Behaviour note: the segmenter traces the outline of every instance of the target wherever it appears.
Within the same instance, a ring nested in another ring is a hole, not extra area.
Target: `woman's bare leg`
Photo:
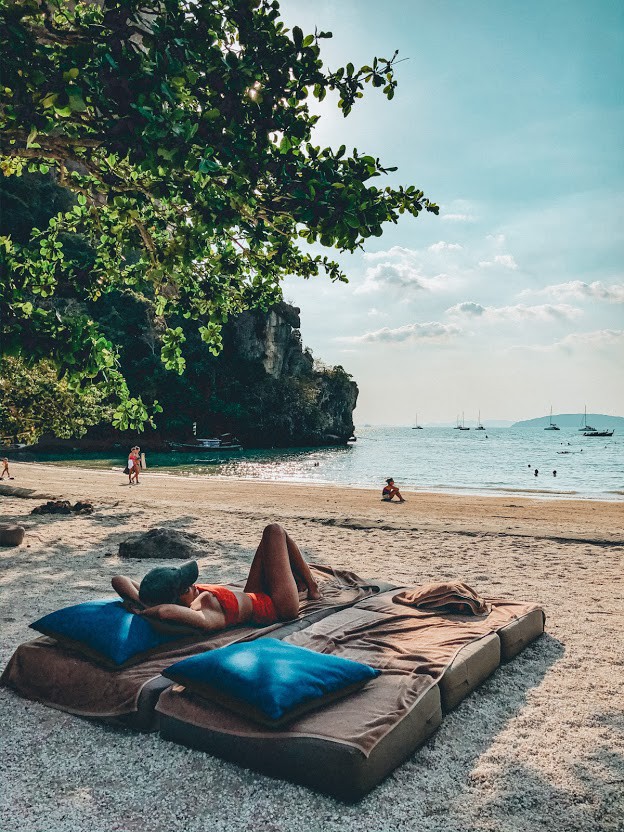
[[[283,619],[295,618],[299,610],[299,592],[291,560],[290,548],[297,565],[296,572],[305,580],[305,568],[309,576],[309,580],[314,583],[311,574],[296,545],[291,540],[291,548],[287,542],[288,537],[282,527],[277,524],[270,524],[264,530],[261,541],[253,560],[245,587],[245,592],[260,592],[268,594],[272,599],[279,617]]]
[[[298,587],[301,581],[308,593],[308,597],[313,600],[317,600],[321,597],[317,583],[313,577],[308,565],[303,557],[299,548],[292,538],[285,532],[287,548],[289,555],[291,568]]]

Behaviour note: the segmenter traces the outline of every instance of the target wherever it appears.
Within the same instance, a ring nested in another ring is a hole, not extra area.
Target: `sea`
[[[381,489],[386,478],[393,477],[397,485],[405,490],[463,494],[520,495],[562,499],[579,498],[621,501],[624,497],[624,435],[607,438],[589,438],[573,428],[550,431],[539,428],[496,428],[460,431],[449,427],[414,429],[407,427],[363,426],[356,430],[356,441],[344,447],[271,449],[203,453],[150,453],[148,433],[141,442],[149,472],[207,478],[231,478]],[[58,464],[121,470],[125,464],[125,448],[118,455],[91,453],[29,454],[30,460]]]

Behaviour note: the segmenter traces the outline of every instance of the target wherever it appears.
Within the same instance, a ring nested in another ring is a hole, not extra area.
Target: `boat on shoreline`
[[[242,446],[237,438],[231,434],[224,434],[219,437],[213,438],[197,438],[192,442],[169,442],[168,444],[172,451],[189,452],[211,452],[234,451],[243,450]]]

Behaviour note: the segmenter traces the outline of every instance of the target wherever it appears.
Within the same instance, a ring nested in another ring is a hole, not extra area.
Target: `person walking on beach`
[[[382,491],[382,501],[386,501],[388,502],[392,501],[393,497],[397,496],[399,502],[403,503],[405,500],[402,496],[399,489],[395,484],[393,477],[386,479],[386,484]]]
[[[196,583],[199,573],[197,561],[190,561],[178,567],[158,567],[148,572],[140,583],[125,576],[114,576],[112,586],[132,612],[158,620],[173,622],[211,632],[246,623],[263,626],[280,621],[292,620],[298,616],[300,600],[319,600],[321,596],[317,584],[297,545],[280,525],[273,523],[265,528],[251,565],[244,591],[219,585]]]
[[[4,479],[5,473],[8,479],[14,479],[10,475],[9,466],[9,462],[8,458],[2,458],[2,470],[0,474],[0,480]]]
[[[127,466],[127,470],[129,478],[129,485],[133,485],[133,481],[139,485],[140,461],[139,452],[140,450],[138,446],[134,446],[131,450],[128,457]]]

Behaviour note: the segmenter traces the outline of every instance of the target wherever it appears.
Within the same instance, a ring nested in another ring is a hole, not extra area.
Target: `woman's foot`
[[[322,596],[319,590],[318,586],[315,581],[314,583],[308,585],[308,600],[320,600]]]

